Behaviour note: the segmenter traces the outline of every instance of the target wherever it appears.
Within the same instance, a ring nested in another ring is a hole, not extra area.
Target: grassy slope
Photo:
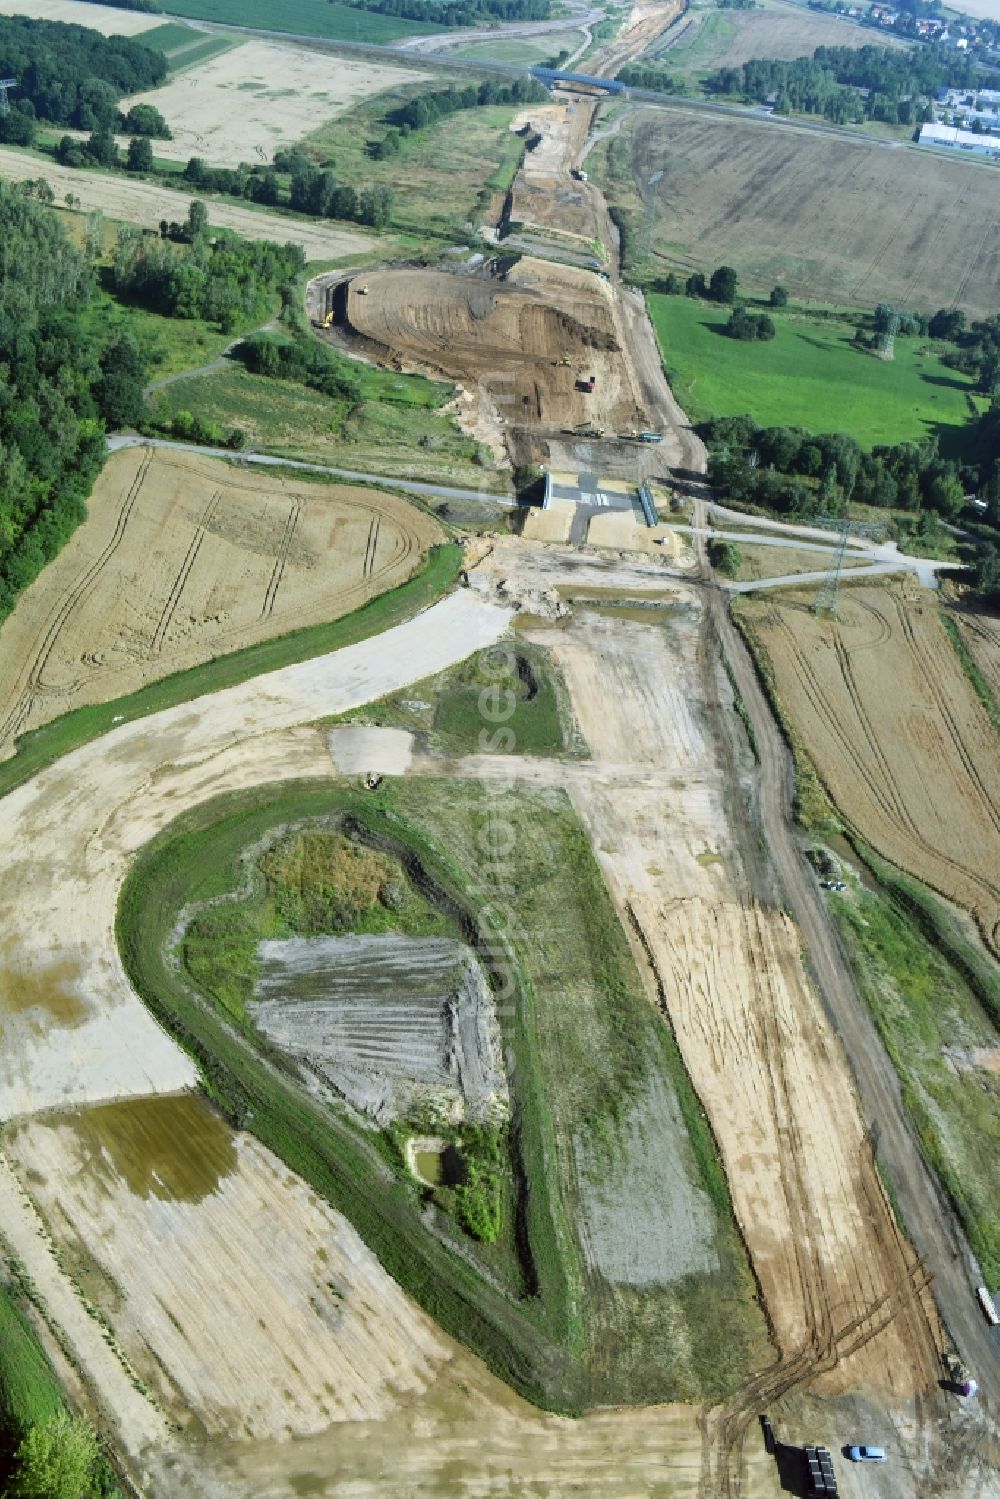
[[[0,764],[0,796],[5,795],[46,765],[74,749],[107,733],[118,720],[141,718],[208,693],[230,687],[265,672],[338,649],[387,630],[420,612],[455,585],[463,557],[460,546],[449,544],[434,549],[422,571],[400,587],[378,597],[352,613],[330,623],[306,628],[241,650],[165,678],[125,697],[75,710],[20,738],[16,756]]]
[[[372,370],[367,373],[365,397],[356,405],[334,400],[299,383],[249,374],[235,362],[214,372],[173,383],[150,397],[155,418],[165,421],[181,410],[192,411],[227,428],[238,424],[256,449],[296,458],[375,473],[431,479],[458,486],[480,488],[487,473],[478,463],[478,444],[459,430],[454,420],[420,399],[410,399],[405,377]]]
[[[887,363],[851,347],[852,330],[847,325],[794,314],[774,314],[777,336],[764,344],[739,342],[720,333],[730,311],[689,297],[652,295],[647,300],[665,364],[680,405],[695,420],[750,412],[761,425],[798,425],[814,432],[846,431],[864,446],[905,441],[960,428],[969,421],[972,381],[943,365],[934,352],[921,353],[927,342],[918,338],[896,338],[894,359]]]
[[[368,795],[325,786],[263,789],[189,813],[142,853],[122,893],[118,933],[132,981],[209,1071],[209,1091],[235,1119],[252,1106],[254,1131],[351,1218],[391,1271],[444,1324],[535,1401],[562,1408],[609,1401],[724,1394],[764,1352],[763,1328],[752,1298],[752,1285],[723,1191],[716,1238],[725,1273],[622,1295],[582,1271],[571,1225],[576,1208],[572,1137],[586,1123],[605,1129],[651,1067],[668,1067],[666,1038],[644,998],[631,954],[584,834],[561,793],[511,793],[473,783],[404,781]],[[420,1226],[413,1186],[388,1179],[383,1159],[333,1111],[324,1111],[264,1064],[213,1012],[195,1001],[161,957],[179,906],[234,887],[239,850],[279,823],[344,808],[409,849],[445,891],[474,916],[476,928],[493,954],[511,952],[512,1003],[499,1006],[506,1048],[513,1049],[514,1134],[529,1185],[522,1207],[538,1294],[513,1302]],[[483,830],[498,822],[514,836],[502,877],[483,867]],[[688,1154],[693,1179],[710,1166],[702,1139]],[[682,1112],[693,1117],[698,1106],[680,1097]],[[707,1187],[718,1205],[718,1178]]]
[[[523,147],[523,142],[511,138],[508,126],[517,110],[509,106],[490,106],[461,111],[407,137],[396,155],[379,162],[370,156],[370,143],[382,139],[390,127],[386,116],[415,94],[445,87],[444,80],[426,79],[417,85],[384,92],[320,127],[303,145],[321,162],[329,160],[341,180],[368,186],[384,185],[394,190],[393,227],[420,235],[432,234],[465,243],[466,223],[475,220],[483,194],[494,190],[490,184],[504,175],[504,168]]]
[[[382,43],[406,36],[431,33],[444,29],[432,23],[419,23],[355,9],[332,0],[171,0],[170,9],[176,15],[219,23],[265,30],[275,30],[330,39]]]
[[[1000,1289],[1000,1074],[969,1063],[969,1054],[979,1049],[996,1054],[998,1029],[962,974],[930,940],[912,915],[888,896],[861,890],[855,898],[835,896],[830,899],[863,993],[900,1078],[904,1101],[914,1122],[923,1153],[956,1206],[989,1286]]]
[[[529,665],[538,691],[530,698],[517,675],[510,649],[502,643],[435,677],[411,685],[400,692],[346,715],[347,721],[403,728],[428,738],[434,748],[451,756],[486,752],[552,756],[565,752],[572,737],[568,691],[547,654],[534,647],[519,642],[515,650]],[[490,694],[486,702],[508,716],[494,726],[485,723],[481,693]]]
[[[55,1373],[36,1338],[8,1290],[0,1283],[0,1476],[4,1473],[3,1458],[6,1441],[13,1447],[18,1435],[30,1426],[44,1421],[63,1408],[61,1389]]]

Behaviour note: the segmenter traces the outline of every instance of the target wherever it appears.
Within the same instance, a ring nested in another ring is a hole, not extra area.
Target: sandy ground
[[[842,594],[838,621],[819,620],[803,601],[741,605],[775,666],[777,690],[842,815],[881,853],[970,911],[993,954],[1000,954],[1000,779],[995,734],[939,622],[934,604],[912,587],[867,588],[853,586]]]
[[[391,495],[370,490],[314,484],[175,450],[139,448],[111,454],[90,498],[88,518],[61,553],[24,594],[0,632],[0,755],[12,753],[15,736],[72,709],[135,691],[146,683],[254,642],[343,615],[410,576],[442,532],[432,519]]]
[[[514,237],[517,242],[531,238],[534,228],[555,236],[558,248],[575,249],[589,257],[595,254],[591,243],[604,240],[604,200],[587,185],[570,177],[586,141],[596,102],[577,96],[557,104],[530,107],[510,123],[513,131],[529,129],[541,139],[525,155],[523,167],[516,179],[511,197],[509,219],[519,226]],[[566,239],[578,241],[575,247],[558,244]]]
[[[346,725],[329,730],[327,737],[329,751],[338,772],[343,775],[363,775],[369,772],[394,775],[404,774],[409,767],[411,759],[413,736],[405,730],[371,728],[361,725]]]
[[[683,0],[639,0],[632,7],[622,28],[617,35],[589,61],[588,67],[600,76],[614,77],[625,64],[640,57],[683,11]]]
[[[157,230],[162,219],[180,222],[186,220],[193,196],[149,182],[133,181],[121,176],[67,168],[5,147],[0,152],[0,177],[16,182],[43,176],[59,201],[71,193],[80,199],[80,213],[100,210],[110,218]],[[233,230],[246,237],[301,245],[308,260],[333,260],[373,250],[375,242],[370,236],[325,222],[294,218],[270,211],[262,212],[213,199],[209,204],[210,223]]]
[[[161,14],[146,14],[99,4],[84,3],[84,0],[0,0],[0,15],[13,16],[27,16],[34,19],[77,24],[108,35],[134,36],[163,24],[168,18]]]
[[[225,789],[298,775],[333,774],[323,731],[306,728],[283,739],[274,732],[338,713],[437,673],[474,650],[494,642],[510,615],[461,590],[394,630],[336,653],[286,668],[189,704],[125,725],[65,757],[0,802],[0,930],[0,1018],[5,1044],[0,1060],[0,1118],[122,1096],[174,1091],[192,1083],[192,1065],[158,1028],[134,995],[122,969],[113,932],[115,899],[131,853],[183,808]]]
[[[232,1133],[198,1096],[158,1101],[146,1100],[28,1122],[8,1139],[8,1149],[65,1254],[84,1267],[95,1263],[103,1288],[93,1298],[113,1323],[126,1354],[172,1421],[247,1440],[309,1435],[343,1420],[381,1420],[405,1397],[425,1391],[449,1350],[429,1321],[390,1279],[347,1221],[321,1201],[273,1155],[250,1136]]]
[[[235,166],[238,162],[271,163],[275,150],[293,144],[364,97],[422,77],[408,69],[342,57],[333,60],[327,55],[269,41],[251,40],[169,80],[163,87],[123,100],[122,109],[133,103],[150,103],[160,110],[171,128],[173,140],[154,142],[156,156],[184,162],[197,155],[212,165]]]
[[[527,633],[550,650],[569,687],[575,716],[596,762],[587,767],[552,766],[558,784],[565,784],[586,827],[659,1004],[668,1016],[726,1164],[732,1198],[783,1359],[775,1380],[819,1376],[829,1391],[867,1385],[896,1400],[934,1383],[936,1322],[919,1295],[923,1282],[911,1251],[900,1241],[874,1169],[847,1062],[802,965],[802,938],[786,914],[753,898],[736,810],[728,800],[727,772],[706,687],[712,670],[702,659],[705,623],[700,593],[679,581],[673,584],[674,608],[654,624],[580,611],[557,628]],[[520,543],[535,574],[547,564],[551,582],[572,593],[576,572],[557,550]],[[517,581],[516,543],[500,543],[478,570]],[[635,587],[649,586],[640,570]]]

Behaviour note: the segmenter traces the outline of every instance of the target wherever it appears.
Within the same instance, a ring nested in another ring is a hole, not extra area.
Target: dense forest
[[[8,615],[19,592],[33,580],[85,516],[86,500],[105,455],[104,425],[131,422],[141,410],[143,370],[135,349],[126,338],[107,344],[86,314],[94,283],[91,268],[71,244],[54,214],[0,181],[0,556],[0,619]]]
[[[10,113],[0,120],[0,141],[16,144],[32,143],[35,118],[83,130],[118,129],[120,121],[118,106],[121,96],[146,90],[162,83],[168,73],[165,56],[131,39],[117,36],[107,38],[84,26],[14,17],[0,17],[0,76],[17,79],[17,88],[12,96]]]
[[[551,0],[349,0],[355,7],[382,14],[454,28],[471,28],[497,22],[532,21],[549,19],[552,13]]]
[[[846,47],[818,47],[812,56],[786,61],[756,58],[739,67],[725,67],[705,80],[710,92],[745,98],[761,103],[774,99],[780,113],[794,111],[822,115],[838,124],[871,119],[911,124],[920,118],[920,100],[933,98],[940,87],[973,88],[986,85],[988,76],[972,60],[955,51],[927,47],[911,51],[868,46],[856,50]]]

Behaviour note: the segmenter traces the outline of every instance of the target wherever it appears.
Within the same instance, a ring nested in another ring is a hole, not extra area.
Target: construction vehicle
[[[571,358],[568,356],[561,356],[555,363],[555,367],[567,367],[571,366],[572,362]]]
[[[954,1393],[964,1398],[975,1396],[978,1388],[977,1382],[972,1378],[969,1369],[957,1355],[945,1354],[943,1360],[948,1384]]]
[[[369,291],[369,287],[366,285],[357,288],[358,295],[366,295]]]
[[[586,171],[580,168],[571,168],[571,177],[575,180],[583,182],[588,182],[588,177]]]
[[[579,375],[576,380],[575,384],[577,390],[587,393],[592,393],[595,387],[596,377],[592,374],[588,375]]]
[[[654,431],[642,431],[638,434],[640,442],[649,443],[660,443],[664,440],[662,434]]]
[[[328,329],[334,321],[335,313],[333,309],[330,309],[325,315],[322,322],[323,329]]]
[[[980,1286],[977,1290],[977,1297],[984,1314],[990,1325],[995,1327],[1000,1324],[1000,1315],[998,1315],[994,1301],[988,1290],[985,1286]]]
[[[381,785],[383,778],[381,773],[370,771],[365,774],[363,783],[366,790],[376,790]]]
[[[807,1446],[804,1451],[808,1474],[806,1494],[824,1496],[828,1499],[835,1499],[839,1492],[829,1450],[821,1446]]]
[[[629,429],[617,434],[620,440],[631,441],[637,441],[641,437],[637,429]]]
[[[586,424],[576,429],[576,435],[580,437],[591,438],[600,438],[604,436],[604,429],[600,427],[587,425]]]

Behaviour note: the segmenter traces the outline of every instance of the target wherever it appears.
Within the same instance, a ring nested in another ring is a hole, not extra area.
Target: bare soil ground
[[[308,1435],[339,1421],[381,1419],[406,1398],[425,1391],[450,1350],[433,1325],[400,1291],[341,1214],[334,1212],[252,1137],[233,1133],[199,1096],[144,1100],[27,1122],[6,1143],[45,1219],[96,1305],[113,1321],[120,1345],[171,1420],[242,1440]]]
[[[735,1210],[753,1260],[781,1358],[772,1373],[777,1383],[820,1378],[827,1393],[866,1383],[896,1400],[934,1383],[937,1327],[916,1259],[900,1237],[879,1183],[846,1059],[803,967],[801,936],[785,912],[754,899],[741,819],[727,797],[727,768],[714,725],[711,664],[701,655],[708,637],[700,594],[683,583],[675,584],[675,609],[657,624],[583,613],[533,637],[548,647],[570,688],[573,710],[593,754],[593,767],[557,767],[589,832],[658,1004],[671,1024],[722,1153]],[[478,571],[517,580],[516,544],[503,542],[481,563]],[[551,584],[574,576],[558,550],[522,544],[536,571],[547,560]]]
[[[178,1091],[194,1082],[194,1066],[156,1025],[127,982],[114,938],[115,901],[131,853],[183,808],[221,791],[299,775],[330,775],[334,771],[322,729],[291,727],[340,713],[437,673],[499,637],[510,614],[460,590],[410,621],[366,642],[259,677],[199,701],[120,726],[101,739],[76,750],[0,801],[0,1019],[5,1042],[0,1059],[0,1118],[122,1097]]]
[[[268,41],[251,40],[171,79],[163,86],[123,101],[123,109],[133,103],[150,103],[160,110],[171,128],[173,140],[154,142],[156,156],[183,162],[196,155],[212,165],[233,166],[240,162],[271,163],[275,150],[292,145],[363,98],[424,76],[406,69],[339,56],[334,68],[328,55]]]
[[[952,613],[964,641],[977,666],[990,686],[995,697],[1000,701],[1000,618],[994,615],[963,610]]]
[[[511,195],[509,218],[517,227],[516,240],[530,239],[536,230],[552,238],[554,244],[584,254],[602,253],[594,247],[604,243],[605,211],[600,195],[594,195],[587,184],[573,180],[569,175],[584,146],[596,105],[594,100],[575,96],[558,104],[530,107],[510,123],[513,131],[529,129],[541,139],[527,151]]]
[[[4,148],[0,152],[0,177],[14,182],[45,177],[59,202],[69,193],[80,199],[80,213],[99,210],[110,218],[157,230],[162,219],[181,222],[187,217],[193,196],[152,182],[129,180],[122,176],[61,167],[56,163]],[[320,221],[312,221],[270,212],[255,211],[226,202],[211,202],[208,208],[211,224],[231,229],[248,238],[301,245],[308,260],[334,260],[368,252],[376,245],[370,236]]]
[[[455,939],[384,933],[270,940],[260,944],[260,973],[249,1010],[257,1027],[282,1050],[300,1060],[308,1074],[345,1096],[353,1105],[383,1126],[419,1107],[441,1108],[456,1117],[488,1118],[507,1109],[507,1092],[493,1001],[484,974],[472,950]]]
[[[625,426],[637,423],[637,405],[615,315],[615,303],[610,287],[591,274],[525,257],[506,275],[455,275],[433,270],[390,271],[368,274],[350,283],[346,313],[356,333],[405,367],[435,370],[481,391],[509,425],[559,429],[592,420],[596,403],[602,419]],[[595,374],[596,398],[574,389],[578,375]]]
[[[633,5],[623,26],[616,36],[587,62],[587,70],[600,76],[614,77],[625,64],[640,57],[683,11],[683,0],[638,0]]]
[[[1000,955],[1000,783],[995,734],[927,597],[904,585],[882,588],[853,587],[842,595],[838,620],[816,618],[803,597],[739,605],[774,665],[777,691],[842,815],[878,852],[971,912],[988,947]]]
[[[109,35],[134,36],[164,24],[165,17],[157,13],[145,13],[98,4],[84,3],[84,0],[0,0],[0,15],[27,16],[34,19],[76,24]]]
[[[442,531],[431,518],[386,493],[292,480],[182,451],[137,448],[111,454],[92,494],[88,518],[60,554],[23,595],[0,633],[0,752],[11,754],[15,736],[75,707],[130,693],[148,682],[251,643],[340,616],[411,576]]]
[[[828,136],[768,121],[714,118],[673,108],[640,111],[628,122],[618,138],[599,150],[612,149],[612,202],[619,196],[614,184],[621,181],[621,201],[643,215],[642,244],[659,263],[704,270],[708,244],[712,263],[726,261],[753,285],[770,286],[779,278],[793,295],[872,306],[880,300],[931,310],[954,303],[981,317],[993,308],[1000,263],[996,226],[1000,221],[1000,176],[964,161],[933,157],[914,148]],[[976,230],[970,234],[968,212],[976,204]]]

